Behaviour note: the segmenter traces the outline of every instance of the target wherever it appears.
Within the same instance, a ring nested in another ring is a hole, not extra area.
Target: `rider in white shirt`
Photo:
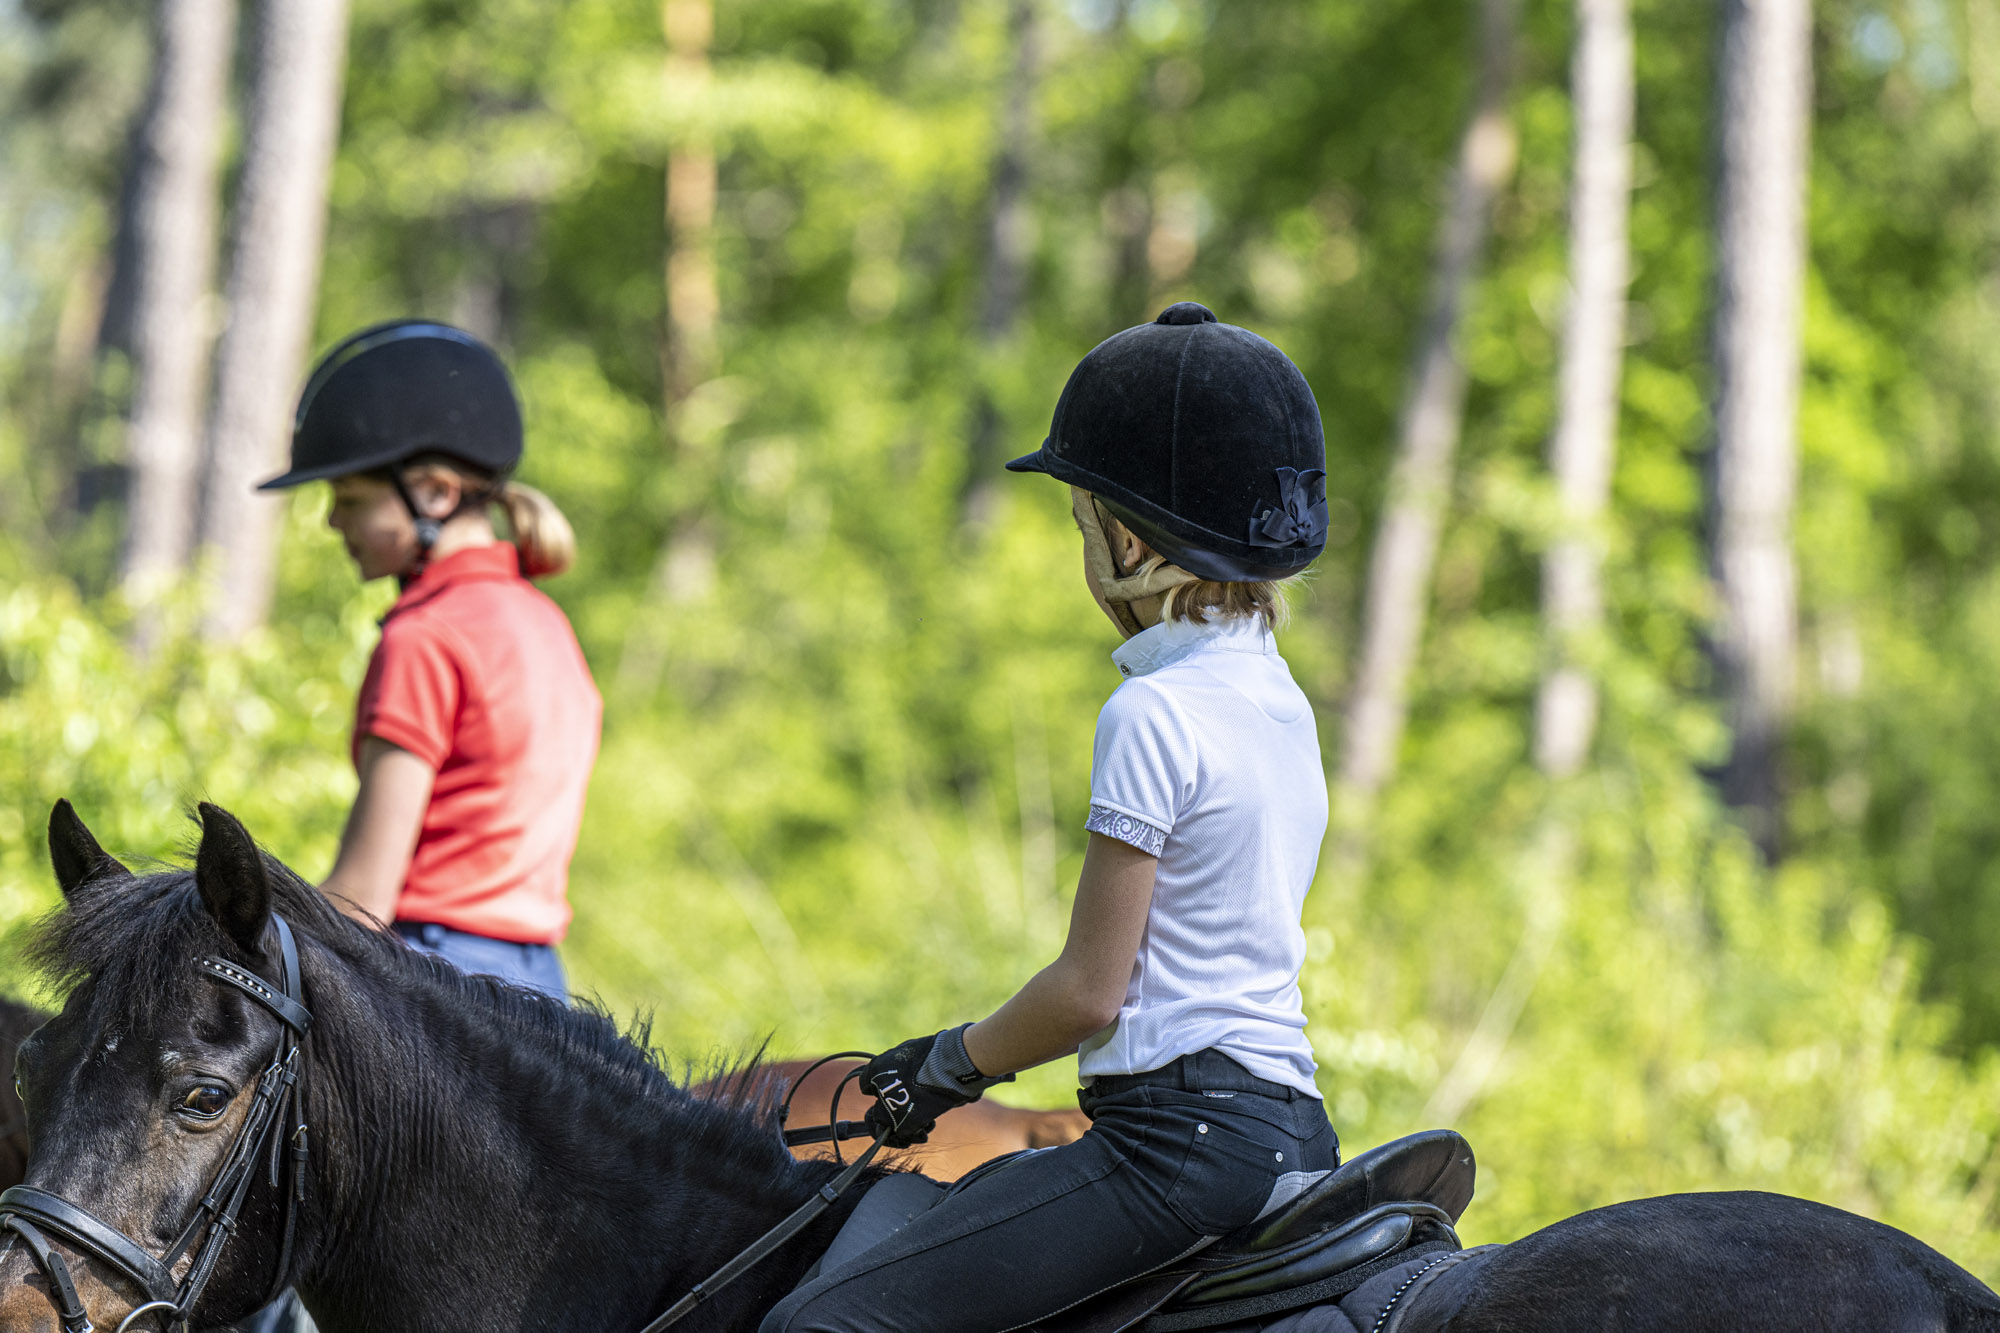
[[[994,1333],[1027,1327],[1110,1287],[1168,1264],[1272,1213],[1338,1164],[1338,1143],[1316,1089],[1298,982],[1305,951],[1300,916],[1326,826],[1326,789],[1312,714],[1271,637],[1283,613],[1282,585],[1323,550],[1327,522],[1320,417],[1304,377],[1276,347],[1191,302],[1101,343],[1070,376],[1044,448],[1008,466],[1069,482],[1091,595],[1128,641],[1112,657],[1125,679],[1100,713],[1094,753],[1088,846],[1064,951],[989,1018],[905,1042],[869,1063],[862,1081],[878,1098],[868,1117],[897,1146],[921,1141],[940,1114],[1030,1066],[1077,1052],[1092,1129],[1073,1144],[1032,1153],[924,1213],[883,1242],[799,1287],[766,1317],[760,1333]]]

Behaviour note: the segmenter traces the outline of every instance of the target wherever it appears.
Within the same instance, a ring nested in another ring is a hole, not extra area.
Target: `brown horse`
[[[22,1040],[47,1020],[48,1014],[21,1003],[0,998],[0,1190],[22,1182],[28,1151],[25,1116],[15,1092],[13,1073],[16,1050]]]
[[[884,1153],[877,1159],[888,1165],[920,1170],[933,1179],[950,1182],[996,1156],[1026,1149],[1058,1146],[1075,1141],[1089,1128],[1089,1121],[1079,1109],[1023,1109],[984,1100],[946,1112],[923,1145],[906,1150]],[[792,1100],[791,1127],[804,1127],[826,1123],[835,1086],[862,1062],[846,1058],[829,1062],[808,1073],[810,1061],[789,1061],[757,1066],[748,1082],[732,1078],[714,1079],[693,1089],[698,1096],[747,1104],[781,1101],[795,1079],[806,1076]],[[841,1098],[841,1118],[859,1121],[870,1099],[852,1083]],[[797,1157],[832,1159],[832,1145],[818,1144],[793,1149]],[[843,1153],[850,1158],[866,1141],[846,1145]]]

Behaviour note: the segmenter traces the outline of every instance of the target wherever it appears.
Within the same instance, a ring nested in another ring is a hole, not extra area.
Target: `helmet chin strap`
[[[1124,637],[1128,639],[1159,622],[1166,594],[1176,587],[1198,581],[1198,576],[1164,561],[1130,575],[1121,570],[1112,549],[1110,536],[1116,522],[1087,491],[1072,489],[1073,513],[1082,532],[1085,564],[1101,596],[1106,611]]]
[[[417,551],[413,561],[399,577],[400,581],[406,584],[421,575],[441,534],[443,522],[422,512],[399,467],[390,471],[391,483],[403,502],[412,520],[415,531]]]

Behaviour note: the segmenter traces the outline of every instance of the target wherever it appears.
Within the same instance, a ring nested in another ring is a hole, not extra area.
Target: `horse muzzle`
[[[49,1236],[31,1223],[26,1224],[35,1241],[12,1227],[0,1232],[0,1333],[112,1333],[119,1328],[137,1329],[143,1320],[128,1322],[138,1311],[133,1291],[118,1285],[119,1279],[100,1267],[85,1251]],[[149,1333],[155,1324],[143,1324]]]

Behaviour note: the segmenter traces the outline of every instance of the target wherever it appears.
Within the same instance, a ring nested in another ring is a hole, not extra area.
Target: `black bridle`
[[[282,1187],[286,1157],[291,1163],[291,1188],[283,1190],[284,1218],[278,1262],[267,1305],[285,1289],[307,1159],[307,1128],[297,1094],[299,1044],[312,1022],[303,1000],[297,944],[289,925],[275,913],[270,918],[280,946],[280,989],[230,961],[207,955],[196,962],[205,975],[243,991],[274,1014],[282,1024],[273,1060],[259,1078],[252,1104],[216,1176],[181,1235],[163,1257],[155,1259],[127,1235],[57,1195],[24,1185],[0,1191],[0,1231],[17,1234],[49,1283],[64,1333],[95,1333],[65,1262],[49,1243],[48,1234],[120,1272],[147,1297],[121,1320],[115,1333],[127,1333],[141,1316],[154,1315],[167,1333],[189,1333],[192,1312],[235,1228],[259,1159],[268,1156],[271,1187]],[[657,1333],[685,1318],[813,1222],[860,1177],[890,1135],[885,1126],[858,1157],[791,1214],[689,1292],[641,1332]],[[837,1084],[825,1126],[784,1131],[787,1145],[865,1138],[875,1126],[838,1119],[840,1094],[858,1069]],[[201,1236],[185,1277],[176,1285],[171,1271]],[[779,1123],[787,1117],[802,1074],[784,1100]],[[843,1052],[826,1060],[869,1052]]]
[[[252,1103],[223,1163],[187,1225],[166,1254],[156,1260],[127,1235],[57,1195],[22,1185],[0,1192],[0,1231],[17,1234],[49,1283],[64,1333],[95,1333],[64,1260],[49,1244],[49,1235],[118,1271],[137,1285],[146,1298],[118,1324],[117,1333],[126,1333],[142,1315],[154,1315],[168,1333],[186,1333],[193,1310],[235,1229],[260,1159],[267,1158],[270,1186],[283,1191],[284,1223],[271,1301],[283,1291],[290,1262],[298,1204],[303,1200],[308,1132],[297,1090],[300,1043],[313,1019],[302,998],[298,947],[289,925],[274,913],[271,919],[279,946],[280,976],[277,989],[251,971],[227,960],[207,955],[196,962],[205,976],[243,991],[278,1018],[281,1026],[273,1060],[258,1079]],[[191,1253],[190,1267],[177,1285],[171,1269]],[[290,1188],[283,1189],[286,1160],[290,1160]]]

